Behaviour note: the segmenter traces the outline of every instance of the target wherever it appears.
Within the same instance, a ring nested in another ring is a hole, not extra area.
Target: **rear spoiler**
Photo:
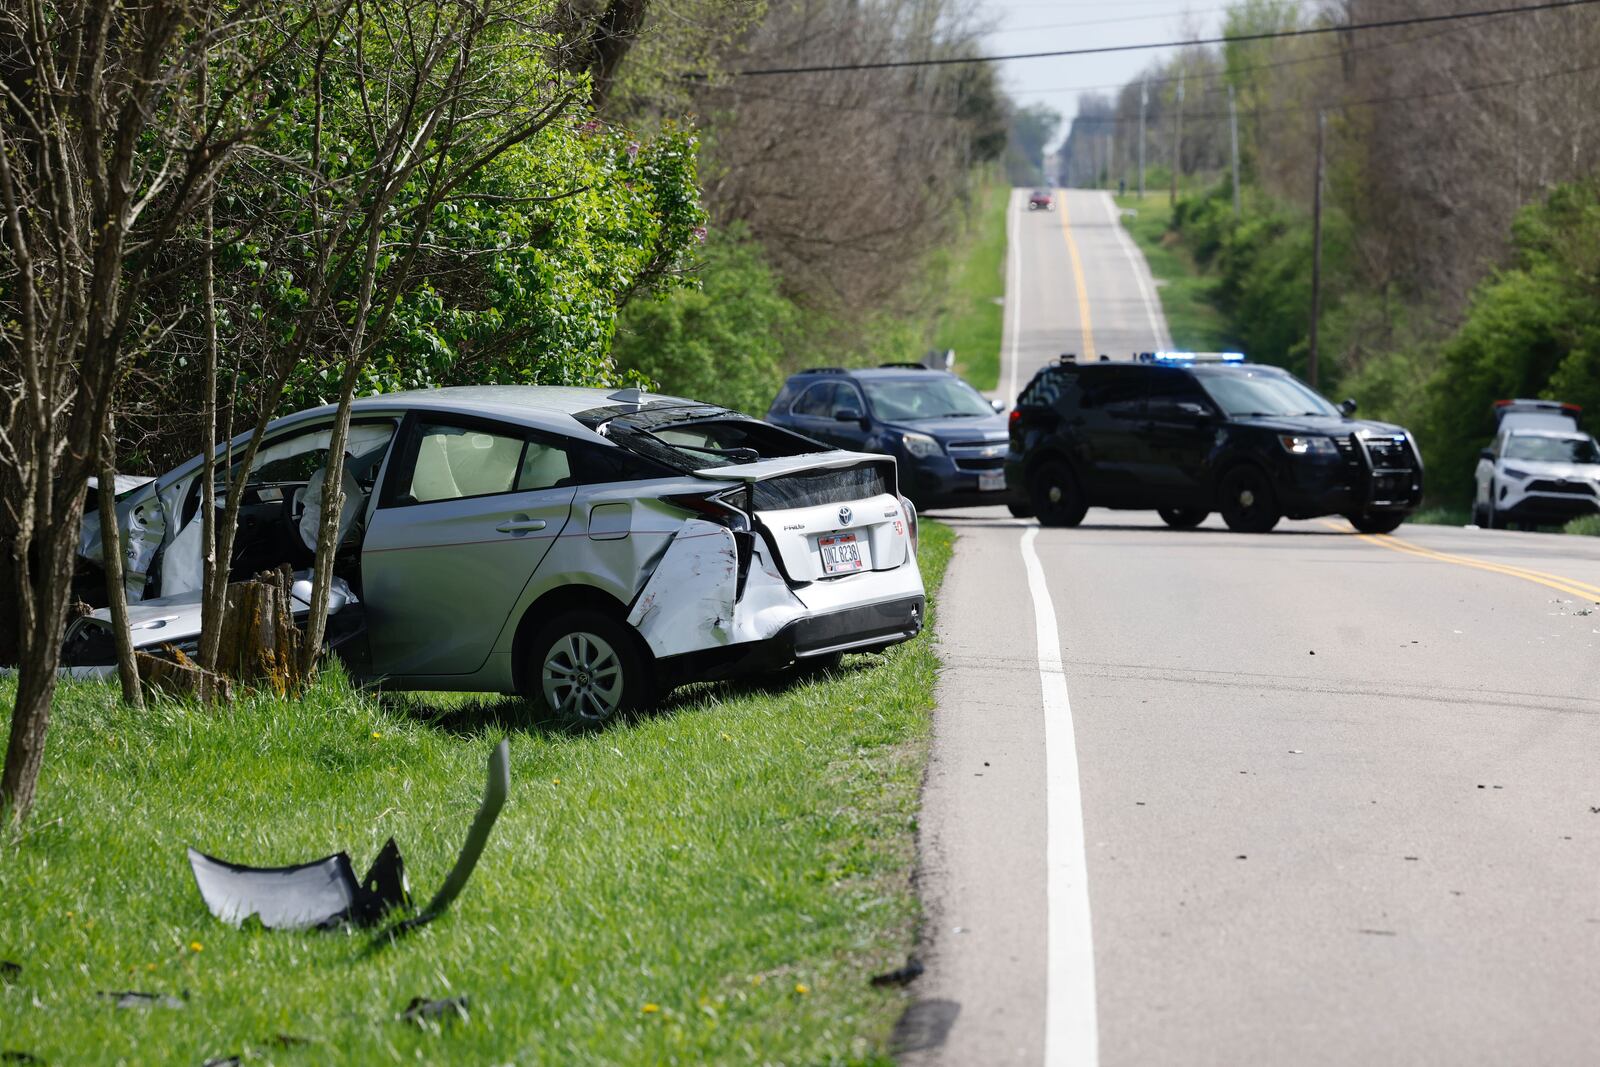
[[[837,469],[852,468],[868,463],[880,463],[895,467],[895,458],[886,455],[840,451],[776,458],[746,463],[700,469],[693,472],[695,476],[714,480],[756,482],[786,475],[819,469]]]

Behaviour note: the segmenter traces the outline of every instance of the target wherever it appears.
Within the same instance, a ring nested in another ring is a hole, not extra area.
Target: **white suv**
[[[1600,511],[1600,448],[1591,436],[1574,430],[1504,428],[1490,447],[1484,449],[1477,464],[1473,519],[1482,528],[1503,528],[1514,523],[1528,529],[1543,524],[1562,524],[1578,516]]]

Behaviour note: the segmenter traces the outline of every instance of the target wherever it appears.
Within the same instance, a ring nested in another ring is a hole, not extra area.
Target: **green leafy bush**
[[[778,280],[742,227],[731,227],[709,236],[702,247],[699,262],[692,274],[697,283],[647,300],[637,300],[626,309],[619,325],[613,353],[619,371],[633,375],[665,391],[719,404],[762,416],[784,380],[784,353],[797,346],[802,327],[800,309],[779,291]]]

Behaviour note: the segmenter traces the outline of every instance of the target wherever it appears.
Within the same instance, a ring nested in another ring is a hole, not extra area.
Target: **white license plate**
[[[1006,486],[1004,472],[983,472],[978,475],[978,490],[983,491],[993,491],[1004,490]]]
[[[818,537],[818,544],[825,574],[829,575],[854,572],[863,569],[864,563],[861,552],[861,546],[855,533],[840,533]]]

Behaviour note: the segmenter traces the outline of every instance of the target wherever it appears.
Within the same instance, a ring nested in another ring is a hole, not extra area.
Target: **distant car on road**
[[[1008,437],[1006,421],[999,406],[986,400],[977,390],[956,375],[915,364],[898,364],[869,369],[813,368],[791,376],[771,405],[767,421],[841,448],[892,455],[898,460],[901,491],[920,509],[1023,503],[1021,493],[1007,487],[1003,469]]]
[[[922,624],[925,596],[915,556],[915,514],[897,491],[896,464],[882,456],[845,452],[714,405],[629,391],[498,385],[376,395],[355,401],[341,488],[345,496],[327,632],[353,674],[397,688],[524,693],[573,721],[601,722],[676,685],[884,648],[915,636]],[[116,499],[127,561],[130,622],[136,646],[191,651],[199,631],[201,460],[197,458]],[[284,564],[295,569],[295,610],[307,612],[334,410],[323,406],[272,422],[250,468],[231,569],[235,581]],[[114,661],[105,608],[76,620],[66,637],[63,665],[89,673]],[[84,522],[85,565],[95,566],[102,551],[93,515]]]
[[[1574,430],[1514,429],[1498,434],[1493,443],[1481,452],[1475,473],[1474,522],[1483,528],[1503,528],[1513,524],[1531,527],[1543,524],[1562,524],[1578,516],[1600,512],[1600,447],[1590,435]]]
[[[1302,518],[1341,513],[1362,532],[1392,532],[1422,500],[1422,457],[1409,432],[1399,426],[1353,420],[1354,401],[1337,408],[1285,370],[1246,363],[1239,353],[1140,353],[1133,362],[1061,363],[1044,368],[1027,384],[1011,417],[1006,479],[1045,526],[1076,526],[1089,506],[1156,510],[1172,528],[1196,527],[1215,509],[1232,530],[1267,532],[1283,517]]]
[[[1037,210],[1054,211],[1054,205],[1053,194],[1048,189],[1036,189],[1030,195],[1028,205],[1030,211]]]

